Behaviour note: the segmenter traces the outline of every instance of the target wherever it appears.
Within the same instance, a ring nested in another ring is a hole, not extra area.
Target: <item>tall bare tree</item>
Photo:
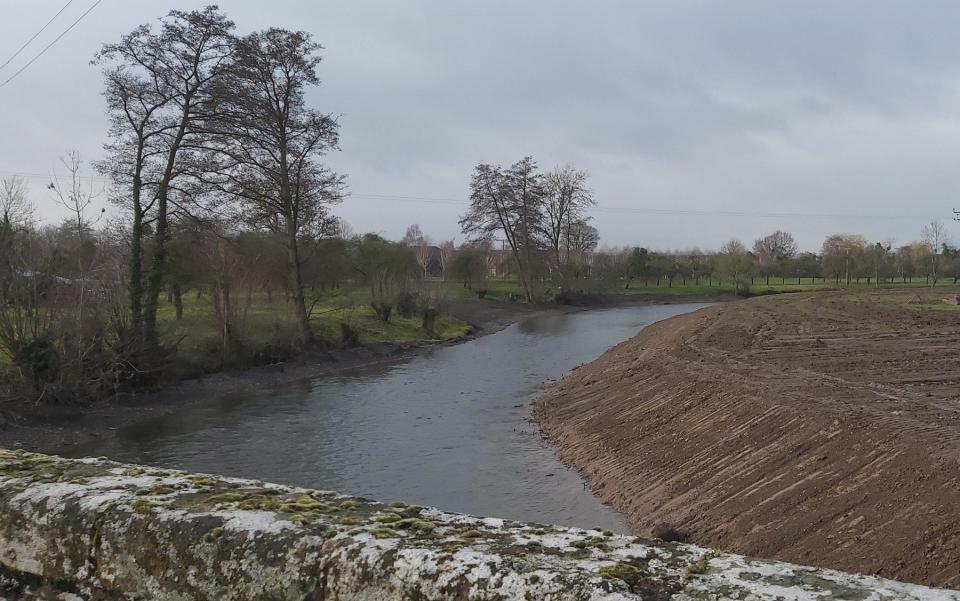
[[[339,125],[334,117],[308,107],[306,91],[319,85],[317,73],[321,48],[307,32],[270,29],[238,39],[228,74],[219,89],[219,116],[210,123],[217,140],[216,149],[219,156],[214,172],[204,180],[239,200],[242,219],[253,225],[279,233],[287,252],[289,280],[301,342],[306,345],[314,341],[304,294],[300,237],[309,233],[320,234],[334,223],[328,206],[343,199],[345,179],[321,164],[322,157],[338,147]]]
[[[566,286],[567,271],[571,262],[571,253],[577,250],[574,238],[584,232],[583,226],[589,218],[585,216],[585,210],[596,203],[587,185],[588,173],[567,165],[555,169],[544,177],[546,191],[541,229],[553,258],[553,268],[559,276],[561,288]]]
[[[115,44],[105,44],[94,60],[103,67],[106,84],[104,93],[111,122],[111,141],[107,146],[108,156],[100,168],[112,176],[117,187],[117,201],[131,210],[132,221],[129,295],[132,329],[149,347],[157,344],[156,314],[159,295],[164,283],[171,204],[192,198],[177,181],[187,172],[185,166],[204,144],[207,137],[203,124],[210,120],[213,107],[211,92],[232,52],[232,23],[213,5],[197,11],[171,11],[156,30],[147,25],[139,26]],[[148,226],[152,228],[150,267],[146,283],[143,278],[144,235]]]
[[[938,264],[943,247],[947,242],[947,235],[945,225],[940,221],[934,221],[922,227],[922,239],[930,248],[930,277],[932,285],[936,285],[938,278]]]
[[[20,267],[20,255],[18,241],[20,234],[31,225],[33,210],[28,198],[26,185],[23,179],[18,176],[12,176],[0,179],[0,304],[6,304],[10,301],[9,294],[14,279]]]
[[[14,175],[0,180],[0,220],[16,226],[24,226],[32,222],[33,208],[28,199],[26,183],[22,177]]]
[[[105,208],[95,217],[88,216],[88,212],[92,204],[100,192],[94,188],[92,178],[85,186],[82,174],[83,163],[78,150],[69,150],[60,160],[67,173],[64,180],[53,171],[48,188],[53,193],[55,201],[69,212],[70,216],[68,223],[75,238],[75,253],[76,268],[74,309],[76,313],[75,321],[77,345],[77,352],[82,353],[84,349],[83,323],[87,292],[90,285],[88,279],[96,258],[96,253],[85,252],[92,228],[103,216]],[[96,249],[96,245],[90,244],[89,247]]]
[[[541,246],[540,236],[546,192],[543,179],[533,158],[528,156],[515,163],[507,170],[498,165],[479,164],[475,169],[471,182],[470,208],[460,221],[462,232],[477,239],[485,239],[497,232],[502,233],[511,251],[523,291],[528,302],[533,302],[532,279],[532,264],[535,253]]]
[[[402,242],[407,245],[412,247],[418,245],[428,239],[423,233],[419,224],[411,224],[406,230]]]

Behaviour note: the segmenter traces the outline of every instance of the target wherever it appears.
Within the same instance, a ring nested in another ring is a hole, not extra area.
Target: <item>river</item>
[[[279,483],[325,489],[387,501],[399,500],[470,514],[539,522],[628,531],[623,518],[587,490],[577,472],[562,465],[530,419],[530,402],[546,383],[593,359],[650,323],[706,306],[702,304],[675,304],[598,310],[530,318],[495,333],[460,344],[435,348],[411,359],[345,371],[313,379],[292,380],[274,388],[203,398],[176,413],[130,425],[103,439],[74,450],[81,455],[104,455],[119,461],[266,480]]]

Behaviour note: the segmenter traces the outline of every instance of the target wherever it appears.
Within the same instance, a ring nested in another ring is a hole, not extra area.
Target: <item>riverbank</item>
[[[460,342],[495,332],[521,319],[534,316],[571,310],[565,307],[476,300],[451,301],[450,312],[471,327],[468,334],[454,339],[399,343],[379,342],[341,350],[316,350],[304,352],[284,363],[223,371],[180,380],[157,390],[125,394],[89,406],[77,407],[51,407],[13,408],[6,411],[0,431],[0,447],[50,453],[62,453],[75,446],[110,433],[134,422],[174,413],[197,398],[234,391],[266,390],[285,381],[307,379],[371,365],[403,361],[429,349]]]
[[[667,522],[690,532],[693,542],[751,555],[866,573],[937,586],[960,587],[960,471],[960,323],[954,288],[932,290],[804,293],[758,298],[717,306],[657,323],[556,384],[536,402],[535,415],[562,459],[578,467],[595,491],[629,519],[637,533],[647,533],[656,522]]]
[[[401,362],[442,346],[459,343],[496,332],[518,321],[539,316],[583,311],[591,308],[655,304],[672,304],[704,299],[705,297],[637,295],[599,300],[591,306],[563,306],[552,304],[530,304],[490,300],[462,299],[451,301],[450,312],[458,319],[471,325],[471,334],[460,339],[425,343],[376,343],[357,348],[334,351],[314,351],[282,364],[227,371],[180,381],[157,391],[125,395],[87,407],[49,408],[39,407],[27,414],[14,416],[11,412],[0,430],[0,446],[48,453],[71,454],[71,449],[107,436],[131,424],[180,412],[199,399],[234,392],[268,391],[285,382],[307,380],[363,367]],[[726,297],[707,297],[712,300]]]

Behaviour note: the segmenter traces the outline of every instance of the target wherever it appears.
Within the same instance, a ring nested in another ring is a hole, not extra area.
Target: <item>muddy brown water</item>
[[[130,425],[105,438],[72,449],[71,456],[104,455],[119,461],[259,479],[287,484],[326,489],[387,501],[400,500],[469,514],[627,531],[625,520],[586,489],[579,473],[561,464],[530,419],[530,402],[546,383],[593,359],[650,323],[706,306],[698,303],[609,309],[529,318],[498,332],[462,344],[438,348],[402,362],[355,369],[317,378],[289,381],[275,388],[199,399],[182,411]]]

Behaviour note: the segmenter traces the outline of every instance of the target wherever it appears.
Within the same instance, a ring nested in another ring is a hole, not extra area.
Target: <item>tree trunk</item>
[[[130,269],[129,278],[129,306],[131,322],[131,335],[138,341],[142,335],[143,319],[142,304],[143,300],[142,253],[142,243],[143,233],[142,214],[138,200],[135,199],[133,221],[131,235],[131,248],[129,260]]]
[[[157,330],[157,313],[159,296],[162,288],[166,261],[166,245],[168,234],[167,203],[166,194],[160,193],[158,200],[158,207],[155,232],[153,238],[153,256],[147,285],[146,298],[143,317],[144,341],[147,347],[155,347],[159,345]]]
[[[231,306],[230,291],[229,287],[221,282],[219,293],[221,304],[222,346],[222,353],[221,360],[223,365],[227,365],[230,360],[233,345],[231,317]]]
[[[288,264],[290,281],[300,339],[301,343],[305,346],[314,343],[314,337],[306,308],[299,255],[297,236],[289,219],[288,220],[287,232]]]
[[[439,313],[436,309],[428,308],[423,310],[422,327],[430,336],[435,335],[435,329],[436,319]]]
[[[156,318],[159,295],[162,288],[166,263],[166,246],[169,235],[168,226],[168,197],[178,154],[190,123],[192,108],[192,92],[183,99],[182,113],[176,134],[167,153],[166,164],[157,190],[157,211],[155,223],[153,258],[147,288],[147,296],[144,308],[144,341],[149,348],[158,346]]]
[[[183,305],[181,288],[179,283],[174,283],[172,287],[173,299],[174,304],[175,308],[176,320],[178,321],[182,320],[183,316]]]

